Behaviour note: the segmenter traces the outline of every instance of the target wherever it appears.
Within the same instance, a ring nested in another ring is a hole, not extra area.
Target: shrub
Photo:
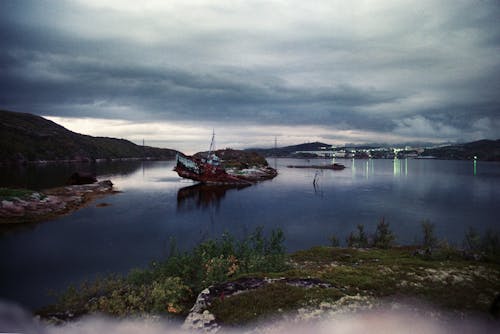
[[[330,242],[330,246],[333,247],[338,247],[340,246],[340,242],[338,238],[334,235],[332,235],[333,236],[330,236],[329,240]]]
[[[479,253],[481,249],[481,237],[473,227],[469,227],[465,235],[463,243],[463,246],[465,250],[473,253]]]
[[[490,230],[485,231],[482,237],[477,233],[475,229],[469,226],[469,229],[465,235],[463,245],[466,252],[474,254],[479,255],[485,260],[497,262],[500,262],[500,238],[497,232]]]
[[[422,244],[423,247],[430,250],[431,249],[436,247],[437,243],[437,238],[435,237],[434,230],[435,225],[431,223],[427,220],[426,220],[422,222],[423,237]]]
[[[78,290],[74,288],[67,290],[60,299],[56,309],[71,310],[81,313],[98,312],[119,316],[144,313],[178,313],[185,314],[194,301],[197,294],[206,287],[213,284],[221,283],[238,274],[257,272],[271,272],[282,271],[287,268],[285,261],[284,235],[281,230],[273,230],[268,240],[263,234],[263,230],[260,226],[250,236],[238,241],[225,232],[220,239],[208,240],[198,245],[190,252],[180,253],[177,248],[175,240],[171,240],[171,249],[170,256],[162,262],[152,262],[149,269],[133,269],[126,278],[114,277],[99,279],[92,283],[85,283]]]
[[[484,235],[481,241],[481,246],[480,248],[485,260],[500,263],[500,238],[498,233],[491,230],[487,230]]]
[[[198,291],[211,284],[222,282],[235,275],[244,273],[281,271],[286,269],[285,260],[284,235],[283,231],[279,229],[271,231],[269,239],[264,236],[262,227],[258,227],[253,233],[237,242],[231,235],[224,233],[220,239],[208,240],[198,245],[189,253],[181,254],[177,251],[173,251],[171,256],[163,262],[154,265],[152,276],[174,276],[181,277],[193,290]]]
[[[357,233],[351,232],[346,241],[347,241],[348,247],[360,248],[364,248],[368,247],[368,239],[365,232],[364,231],[364,225],[358,223],[357,228],[358,229]]]
[[[373,246],[379,248],[387,249],[391,247],[395,239],[395,236],[389,227],[389,223],[385,222],[385,218],[382,218],[378,224],[376,230],[373,240]]]

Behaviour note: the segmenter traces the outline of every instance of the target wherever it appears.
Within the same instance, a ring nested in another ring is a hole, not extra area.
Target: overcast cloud
[[[456,1],[233,1],[82,1],[19,1],[1,0],[0,8],[0,108],[48,116],[73,130],[90,134],[122,137],[139,142],[143,138],[152,143],[190,151],[204,148],[214,127],[221,145],[239,147],[272,145],[275,135],[283,145],[320,139],[337,145],[346,142],[461,141],[500,137],[500,4],[497,0]]]

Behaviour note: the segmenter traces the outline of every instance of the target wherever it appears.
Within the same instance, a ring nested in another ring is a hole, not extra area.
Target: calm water
[[[384,216],[402,244],[412,243],[420,239],[420,222],[427,218],[436,226],[436,234],[452,243],[461,244],[465,230],[471,225],[480,231],[500,229],[497,213],[500,195],[500,163],[477,162],[476,168],[471,161],[407,160],[339,160],[348,167],[342,171],[323,170],[317,174],[317,187],[313,187],[316,169],[286,169],[289,164],[320,163],[325,160],[310,161],[287,159],[269,160],[279,168],[279,177],[244,189],[200,187],[180,178],[172,170],[174,162],[135,162],[62,167],[48,166],[15,171],[7,170],[1,171],[0,184],[40,188],[61,184],[75,169],[94,171],[101,179],[110,178],[122,193],[104,198],[91,205],[68,216],[47,222],[4,231],[0,236],[0,298],[17,301],[29,307],[39,307],[53,300],[46,295],[49,290],[60,290],[68,285],[102,273],[119,272],[124,273],[135,267],[146,267],[151,260],[164,258],[168,253],[170,237],[174,237],[179,245],[186,249],[207,238],[217,236],[226,231],[240,237],[262,225],[268,231],[279,226],[285,231],[287,249],[291,251],[328,243],[328,237],[334,234],[342,240],[361,223],[368,232],[373,232],[379,219]],[[99,208],[94,205],[104,202],[111,206]]]

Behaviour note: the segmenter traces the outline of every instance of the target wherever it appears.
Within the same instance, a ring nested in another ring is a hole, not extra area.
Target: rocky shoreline
[[[230,168],[225,171],[230,175],[234,176],[240,179],[253,183],[272,179],[278,175],[278,172],[274,168],[267,166],[260,166],[262,167],[252,166],[254,167],[241,169]]]
[[[0,201],[0,224],[14,224],[39,222],[55,218],[75,211],[87,205],[95,199],[117,192],[113,188],[113,183],[109,180],[104,180],[96,183],[81,185],[74,185],[54,188],[38,192],[34,191],[28,195],[20,197],[14,196]]]

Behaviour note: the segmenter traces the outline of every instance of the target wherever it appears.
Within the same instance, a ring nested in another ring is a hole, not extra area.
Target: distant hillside
[[[422,156],[432,156],[441,159],[454,159],[459,160],[472,159],[476,156],[478,160],[491,161],[500,161],[500,140],[480,140],[474,142],[452,145],[429,149],[426,149],[422,154]]]
[[[500,139],[498,140],[481,140],[473,142],[461,144],[457,144],[425,149],[421,156],[431,156],[439,159],[458,160],[474,159],[477,156],[477,160],[490,161],[500,161]],[[273,156],[284,157],[303,157],[316,156],[307,153],[293,154],[298,151],[321,151],[327,148],[331,148],[330,144],[318,142],[275,148],[252,148],[246,149],[246,151],[255,152],[267,157]],[[361,149],[371,149],[379,147],[405,147],[401,144],[394,144],[390,145],[386,144],[361,144],[355,145],[345,145],[352,149],[360,150]]]
[[[284,157],[292,155],[295,151],[318,151],[323,150],[326,146],[326,148],[330,148],[332,144],[328,144],[319,142],[315,142],[311,143],[306,143],[302,144],[283,147],[263,149],[264,148],[250,148],[245,151],[250,151],[258,153],[264,156],[273,156]]]
[[[213,151],[218,157],[222,159],[224,168],[238,168],[240,169],[247,168],[254,166],[264,167],[268,165],[266,159],[261,155],[253,151],[244,150],[224,149]],[[193,156],[200,158],[205,158],[208,154],[208,150],[203,152],[198,152]]]
[[[104,137],[94,137],[75,133],[45,118],[31,114],[7,111],[0,111],[0,163],[14,163],[45,160],[52,161],[70,160],[85,161],[92,161],[96,159],[137,158],[147,157],[155,159],[167,159],[172,158],[177,154],[175,150],[140,146],[126,140]]]

